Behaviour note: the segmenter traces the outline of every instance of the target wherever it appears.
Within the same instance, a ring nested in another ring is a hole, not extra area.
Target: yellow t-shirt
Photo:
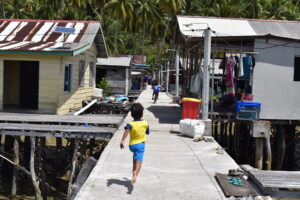
[[[130,126],[130,141],[129,145],[131,145],[141,143],[146,141],[146,132],[149,126],[147,121],[143,120],[139,121],[133,121],[128,123]]]

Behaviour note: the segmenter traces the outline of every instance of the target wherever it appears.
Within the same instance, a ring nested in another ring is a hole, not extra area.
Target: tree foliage
[[[281,20],[300,20],[300,0],[4,0],[4,7],[6,18],[23,19],[87,20],[97,20],[101,21],[104,33],[110,54],[144,54],[151,58],[151,62],[159,63],[165,48],[173,48],[172,44],[176,26],[176,15],[212,16],[221,17],[251,18]],[[0,9],[3,17],[2,9]]]

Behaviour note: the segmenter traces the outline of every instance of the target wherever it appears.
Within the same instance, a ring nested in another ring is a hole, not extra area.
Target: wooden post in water
[[[255,161],[255,167],[258,169],[262,169],[263,167],[263,150],[264,138],[255,138],[256,146]]]
[[[79,145],[79,139],[75,138],[77,139],[71,139],[74,140],[74,148],[72,160],[71,173],[69,182],[68,191],[68,196],[70,196],[72,192],[72,185],[74,178],[76,167],[77,154]]]
[[[39,171],[38,173],[40,178],[41,184],[41,189],[42,195],[44,200],[47,200],[46,188],[45,181],[45,176],[43,168],[44,168],[43,155],[44,157],[44,149],[46,142],[46,138],[44,137],[40,137],[39,140],[39,150],[38,154],[39,162],[38,160]]]
[[[17,182],[18,174],[18,170],[15,166],[13,172],[12,184],[12,187],[11,194],[13,198],[14,199],[15,199],[17,192]],[[19,143],[20,139],[19,136],[15,136],[14,139],[14,161],[15,165],[19,165]]]
[[[4,151],[6,153],[12,154],[14,152],[12,152],[14,144],[14,140],[13,136],[7,135],[5,136]],[[2,169],[5,173],[3,173],[3,176],[7,177],[11,177],[12,175],[12,169],[9,163],[5,162],[3,162]]]
[[[36,143],[35,142],[35,138],[31,136],[30,138],[31,144],[30,162],[30,169],[31,177],[34,189],[36,193],[36,200],[43,200],[41,193],[41,191],[39,187],[39,183],[37,178],[36,175],[34,165],[35,151],[35,147]]]

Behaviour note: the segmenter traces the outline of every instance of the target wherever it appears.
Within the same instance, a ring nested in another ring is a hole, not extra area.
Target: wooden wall
[[[95,83],[91,88],[89,85],[89,63],[94,62],[94,73],[95,75],[96,61],[96,54],[97,50],[94,44],[90,49],[79,55],[73,56],[44,55],[32,55],[10,54],[0,54],[0,109],[3,110],[3,94],[4,64],[4,60],[10,60],[39,61],[39,104],[37,113],[66,114],[75,110],[82,106],[82,101],[91,97]],[[65,64],[72,64],[72,81],[71,92],[64,92],[64,68]],[[84,87],[79,88],[79,60],[85,60]]]
[[[106,66],[98,65],[97,67],[102,69],[106,69],[106,78],[108,82],[109,86],[111,90],[110,92],[113,94],[124,95],[126,95],[126,92],[128,93],[128,89],[126,90],[126,86],[127,88],[129,87],[128,81],[125,80],[129,78],[128,76],[129,72],[126,72],[126,67],[120,66]]]

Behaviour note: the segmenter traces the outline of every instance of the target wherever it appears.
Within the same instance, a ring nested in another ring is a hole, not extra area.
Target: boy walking
[[[135,183],[141,167],[143,159],[144,152],[145,150],[146,134],[149,134],[149,126],[147,121],[143,120],[142,121],[144,107],[139,103],[134,103],[131,107],[130,112],[131,110],[131,115],[134,119],[135,120],[130,122],[125,126],[125,130],[120,144],[120,148],[123,149],[125,140],[129,133],[130,133],[130,137],[129,148],[132,153],[133,151],[133,166],[131,182]]]

